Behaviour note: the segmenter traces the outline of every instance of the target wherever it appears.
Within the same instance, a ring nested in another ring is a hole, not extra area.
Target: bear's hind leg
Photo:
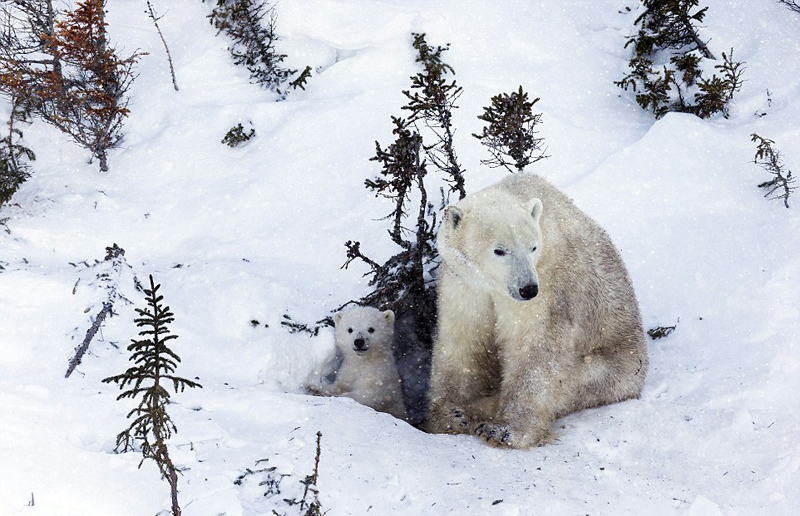
[[[647,356],[643,339],[638,342],[634,339],[628,340],[628,345],[618,346],[614,348],[603,348],[597,349],[582,357],[582,362],[577,369],[580,373],[578,388],[573,407],[567,413],[579,410],[605,405],[639,397],[642,389],[647,370]]]

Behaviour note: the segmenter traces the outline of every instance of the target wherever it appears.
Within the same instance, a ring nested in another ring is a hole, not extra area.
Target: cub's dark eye
[[[373,334],[375,330],[373,329],[375,328],[370,327],[369,329],[368,327],[368,331],[371,335],[372,332]]]
[[[531,252],[536,252],[538,248],[539,247],[536,246],[532,247]]]
[[[353,333],[353,329],[352,328],[348,328],[348,333]]]
[[[507,254],[505,250],[499,248],[494,250],[494,254],[498,256],[504,256]]]

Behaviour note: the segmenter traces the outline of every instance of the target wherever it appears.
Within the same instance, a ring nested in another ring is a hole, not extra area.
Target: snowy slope
[[[788,211],[778,201],[766,201],[755,185],[768,178],[752,161],[752,131],[774,140],[788,167],[800,173],[800,48],[800,17],[775,3],[758,0],[710,0],[705,33],[718,53],[732,47],[747,66],[745,85],[733,102],[730,119],[671,114],[656,122],[611,82],[625,74],[628,54],[623,46],[636,14],[621,14],[634,0],[481,2],[470,0],[292,0],[278,4],[281,49],[295,69],[310,64],[317,70],[304,92],[294,92],[284,102],[248,83],[246,71],[231,64],[224,39],[204,19],[211,6],[195,0],[153,0],[175,61],[180,92],[173,92],[163,48],[140,0],[109,1],[110,32],[119,49],[150,52],[140,65],[123,146],[110,155],[110,173],[100,174],[83,150],[40,121],[25,130],[26,142],[37,154],[34,174],[0,215],[0,319],[0,513],[36,516],[152,515],[169,508],[168,488],[151,462],[138,469],[140,455],[111,453],[130,406],[114,400],[118,390],[99,380],[125,370],[135,306],[120,301],[76,373],[64,380],[68,360],[105,299],[91,266],[113,242],[125,249],[129,266],[120,279],[120,293],[140,307],[143,297],[132,285],[153,273],[175,315],[175,349],[183,359],[177,373],[199,380],[203,388],[177,394],[171,412],[179,431],[172,443],[173,458],[182,468],[180,500],[186,516],[297,514],[283,499],[301,496],[303,479],[314,467],[316,431],[323,433],[319,478],[320,501],[329,515],[494,515],[589,514],[794,515],[800,511],[800,256],[800,196]],[[376,260],[393,253],[380,218],[392,208],[362,188],[364,179],[377,174],[373,142],[391,143],[390,115],[398,115],[415,66],[410,32],[427,32],[429,44],[452,44],[445,56],[464,91],[455,114],[456,144],[471,192],[492,183],[506,173],[480,166],[483,151],[471,134],[480,130],[478,116],[492,95],[522,86],[539,100],[549,158],[530,167],[558,185],[611,233],[632,273],[646,327],[678,325],[670,337],[650,343],[651,368],[642,399],[574,414],[557,422],[558,443],[527,451],[492,450],[474,437],[429,435],[347,399],[312,398],[299,388],[332,348],[332,333],[290,335],[280,325],[284,314],[307,324],[368,290],[358,265],[342,271],[345,240],[358,239]],[[257,130],[256,139],[236,150],[219,142],[238,121]],[[270,484],[278,484],[281,495],[264,496]],[[275,466],[237,482],[242,473]]]

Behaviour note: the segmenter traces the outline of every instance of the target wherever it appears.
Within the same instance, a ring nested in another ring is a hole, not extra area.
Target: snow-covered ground
[[[775,141],[788,167],[800,174],[800,16],[770,0],[709,0],[704,35],[717,53],[733,48],[748,69],[728,119],[671,114],[656,122],[612,82],[626,73],[633,0],[480,2],[475,0],[288,0],[278,3],[280,46],[292,68],[315,67],[306,91],[292,92],[284,102],[248,82],[246,69],[235,66],[206,18],[211,6],[196,0],[153,0],[175,62],[180,92],[172,90],[165,54],[142,0],[117,0],[108,4],[111,37],[122,51],[149,51],[140,64],[122,147],[110,153],[110,173],[101,174],[84,151],[41,121],[25,129],[26,142],[38,155],[33,174],[0,217],[0,370],[0,515],[151,515],[169,509],[169,490],[151,461],[139,468],[140,454],[113,454],[115,435],[127,426],[128,403],[115,401],[117,388],[99,381],[128,367],[126,346],[135,335],[134,308],[144,303],[132,280],[153,274],[176,317],[174,348],[183,359],[177,372],[204,385],[175,396],[170,412],[178,427],[170,452],[181,469],[180,500],[185,516],[299,514],[282,499],[298,497],[314,465],[316,434],[322,432],[318,487],[323,508],[333,515],[788,515],[800,513],[800,195],[788,210],[754,186],[769,177],[753,163],[753,131]],[[646,327],[677,325],[670,337],[649,343],[651,367],[642,399],[574,414],[557,422],[558,443],[526,451],[496,450],[469,436],[429,435],[345,398],[319,398],[302,395],[300,387],[332,347],[332,332],[290,335],[280,324],[285,314],[307,324],[368,291],[359,265],[343,271],[345,240],[357,239],[376,260],[393,254],[382,218],[392,207],[363,188],[363,179],[377,175],[373,142],[391,143],[390,115],[397,115],[416,68],[410,33],[425,32],[431,45],[452,44],[445,56],[464,91],[455,114],[456,146],[472,192],[507,173],[478,164],[486,155],[472,135],[483,126],[477,118],[492,95],[522,87],[538,98],[549,158],[529,167],[558,185],[612,234],[633,276]],[[65,380],[67,362],[105,299],[93,265],[113,242],[125,249],[129,269],[120,276],[120,292],[135,305],[116,302],[117,316],[107,321],[78,370]],[[256,128],[256,139],[234,150],[219,141],[238,122]],[[280,495],[263,496],[278,482]]]

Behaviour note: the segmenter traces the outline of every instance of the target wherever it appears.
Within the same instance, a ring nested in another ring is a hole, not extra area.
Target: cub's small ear
[[[395,315],[393,311],[391,310],[387,310],[383,312],[382,313],[382,314],[385,318],[386,321],[389,326],[393,325],[395,321]]]
[[[337,312],[333,314],[333,319],[335,324],[338,325],[338,324],[342,318],[342,312]]]
[[[524,208],[530,213],[536,224],[540,223],[540,219],[543,209],[543,205],[541,200],[537,198],[533,198],[524,205]]]
[[[444,212],[443,223],[452,229],[456,229],[460,223],[463,216],[463,212],[457,206],[452,205],[445,208]]]

